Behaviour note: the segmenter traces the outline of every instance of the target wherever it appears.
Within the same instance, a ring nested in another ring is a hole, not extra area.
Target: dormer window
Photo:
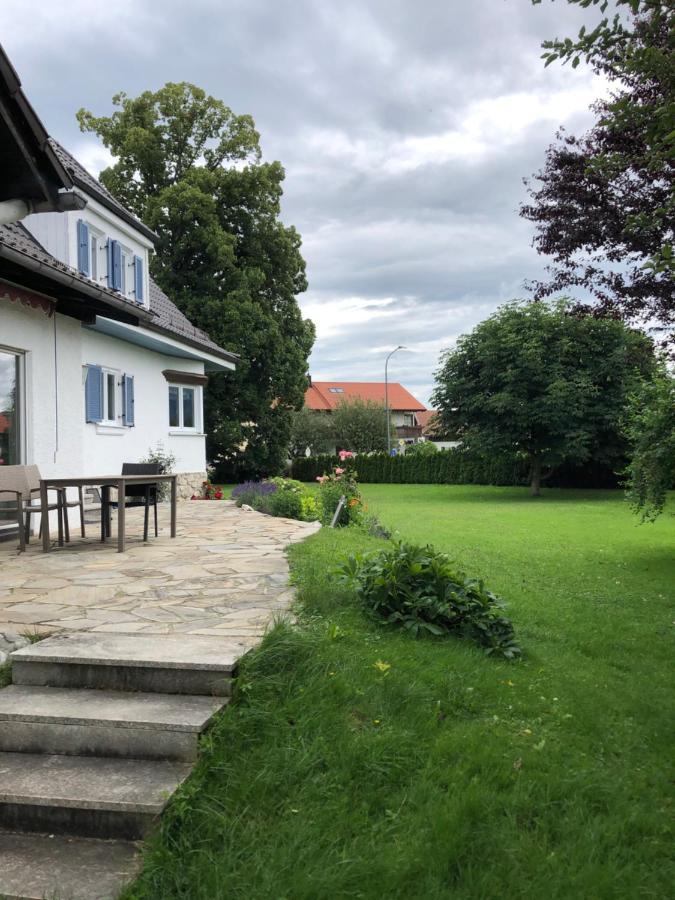
[[[344,393],[344,389],[340,387],[331,387],[327,390],[332,393]]]

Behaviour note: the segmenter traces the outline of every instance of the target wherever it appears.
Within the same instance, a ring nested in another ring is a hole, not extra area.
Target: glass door
[[[21,369],[22,355],[0,348],[0,465],[16,465],[22,463],[22,443],[21,438],[23,422],[22,423]],[[6,508],[12,504],[6,500],[0,503],[0,530],[8,526],[13,526],[16,521],[16,511]]]

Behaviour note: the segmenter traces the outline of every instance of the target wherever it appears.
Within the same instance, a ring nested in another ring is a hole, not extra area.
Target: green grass
[[[195,774],[168,813],[147,854],[143,873],[127,898],[398,898],[665,898],[672,894],[672,780],[674,707],[672,685],[675,554],[675,519],[666,513],[655,525],[638,526],[617,492],[548,491],[537,501],[518,489],[447,486],[365,486],[369,508],[404,538],[437,545],[506,599],[525,657],[515,664],[493,659],[458,639],[416,640],[365,620],[352,597],[329,581],[327,574],[344,553],[384,545],[354,530],[324,531],[290,552],[303,610],[299,629],[279,627],[243,665],[235,702],[215,724]],[[391,665],[386,676],[374,665],[380,660]]]

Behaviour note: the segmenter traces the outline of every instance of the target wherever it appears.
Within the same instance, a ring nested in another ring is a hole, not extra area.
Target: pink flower
[[[345,460],[349,458],[353,458],[354,454],[352,452],[344,450],[341,450],[338,454],[340,460],[344,462]]]
[[[328,476],[324,475],[320,476],[316,477],[317,482],[321,484],[328,480]]]
[[[344,474],[345,471],[347,471],[343,468],[339,468],[339,467],[334,469],[335,474],[339,476],[340,475]]]

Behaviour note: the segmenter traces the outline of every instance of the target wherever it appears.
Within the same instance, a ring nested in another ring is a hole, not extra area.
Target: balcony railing
[[[422,437],[422,426],[414,426],[404,425],[396,427],[396,437],[404,439],[412,439]]]

